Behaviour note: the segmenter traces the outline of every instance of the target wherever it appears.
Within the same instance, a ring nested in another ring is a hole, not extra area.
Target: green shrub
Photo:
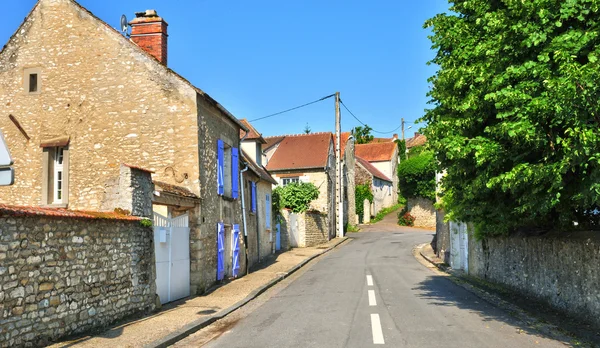
[[[363,222],[362,221],[364,213],[364,200],[367,199],[371,202],[373,201],[373,195],[369,184],[355,185],[355,205],[356,213],[359,217],[359,221]]]
[[[272,192],[273,202],[273,207],[274,211],[279,212],[281,208],[286,208],[295,213],[301,213],[307,211],[311,201],[318,198],[319,194],[318,188],[313,183],[292,183],[282,187],[278,187]]]
[[[371,223],[375,223],[380,221],[387,215],[392,212],[397,210],[398,209],[403,205],[400,204],[396,204],[396,205],[386,208],[381,209],[374,218],[371,219]]]
[[[399,185],[402,195],[407,198],[418,197],[422,197],[434,201],[436,184],[435,179],[435,163],[433,155],[431,152],[424,152],[416,156],[402,161],[398,167]]]
[[[414,217],[405,209],[404,209],[398,213],[398,224],[402,226],[414,226],[415,217]]]

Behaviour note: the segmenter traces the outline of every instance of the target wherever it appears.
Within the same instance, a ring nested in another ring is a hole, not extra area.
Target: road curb
[[[309,257],[290,269],[285,273],[273,279],[266,284],[252,291],[247,297],[231,306],[209,317],[199,319],[190,323],[166,336],[152,342],[144,346],[146,348],[165,348],[179,341],[201,329],[225,317],[248,303],[263,293],[267,290],[288,277],[313,260],[327,253],[348,240],[348,237],[344,237],[328,248],[316,254]]]

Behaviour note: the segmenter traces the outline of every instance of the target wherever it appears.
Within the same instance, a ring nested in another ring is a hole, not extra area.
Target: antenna
[[[124,14],[121,17],[121,21],[120,21],[122,33],[127,34],[128,26],[129,26],[127,18]]]

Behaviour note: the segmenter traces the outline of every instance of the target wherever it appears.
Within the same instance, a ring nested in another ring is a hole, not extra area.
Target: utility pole
[[[405,139],[405,123],[404,118],[401,118],[401,124],[402,138],[403,142]]]
[[[335,103],[336,123],[335,127],[336,131],[336,150],[335,148],[336,156],[336,200],[337,214],[335,214],[337,219],[337,231],[336,236],[341,239],[344,235],[343,226],[343,180],[341,164],[341,124],[340,101],[340,93],[336,91],[335,96]]]

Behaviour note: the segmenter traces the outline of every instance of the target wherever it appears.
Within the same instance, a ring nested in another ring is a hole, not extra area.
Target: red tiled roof
[[[266,142],[265,140],[259,132],[245,119],[241,119],[240,122],[250,131],[246,132],[244,130],[240,129],[240,139],[242,139],[248,132],[248,136],[244,139],[247,140],[258,140],[263,144],[267,143]]]
[[[356,157],[357,162],[361,165],[370,173],[375,177],[386,181],[393,182],[387,176],[377,169],[377,168],[367,161],[359,157]]]
[[[413,137],[406,140],[406,148],[409,149],[416,146],[420,146],[424,145],[427,141],[427,137],[423,135],[418,133],[414,133],[416,134]]]
[[[382,143],[360,144],[355,145],[355,153],[356,157],[360,157],[370,162],[387,161],[391,160],[396,150],[397,146],[395,142],[389,142],[387,143]]]
[[[327,166],[329,149],[332,138],[331,133],[325,132],[316,133],[284,136],[284,138],[279,144],[279,146],[267,164],[266,169],[272,171],[291,169],[318,168],[323,168]]]
[[[58,208],[33,207],[31,206],[16,206],[0,204],[0,215],[19,216],[48,216],[72,218],[97,219],[122,220],[128,220],[132,221],[141,220],[141,217],[125,215],[114,212],[79,211],[76,211]]]
[[[153,174],[156,172],[154,171],[137,166],[125,163],[123,163],[123,165],[132,169],[134,169],[149,173]]]
[[[272,137],[268,137],[264,138],[266,142],[264,146],[263,145],[263,150],[266,150],[272,147],[282,141],[285,137],[286,136],[270,136]]]
[[[248,156],[242,149],[242,158],[248,165],[249,169],[255,173],[258,177],[275,185],[277,185],[278,184],[276,180],[272,178],[272,177],[268,172],[263,166],[259,166],[256,162],[254,162],[250,156]]]
[[[184,187],[173,185],[159,181],[153,181],[156,187],[160,188],[162,192],[185,197],[196,199],[199,199],[200,197],[192,192],[188,189]]]
[[[340,152],[342,155],[343,156],[348,140],[351,134],[350,132],[342,132],[340,135],[341,142],[340,147]],[[335,133],[332,133],[333,140],[334,144],[334,152],[335,150],[337,145],[336,144],[336,138]]]

